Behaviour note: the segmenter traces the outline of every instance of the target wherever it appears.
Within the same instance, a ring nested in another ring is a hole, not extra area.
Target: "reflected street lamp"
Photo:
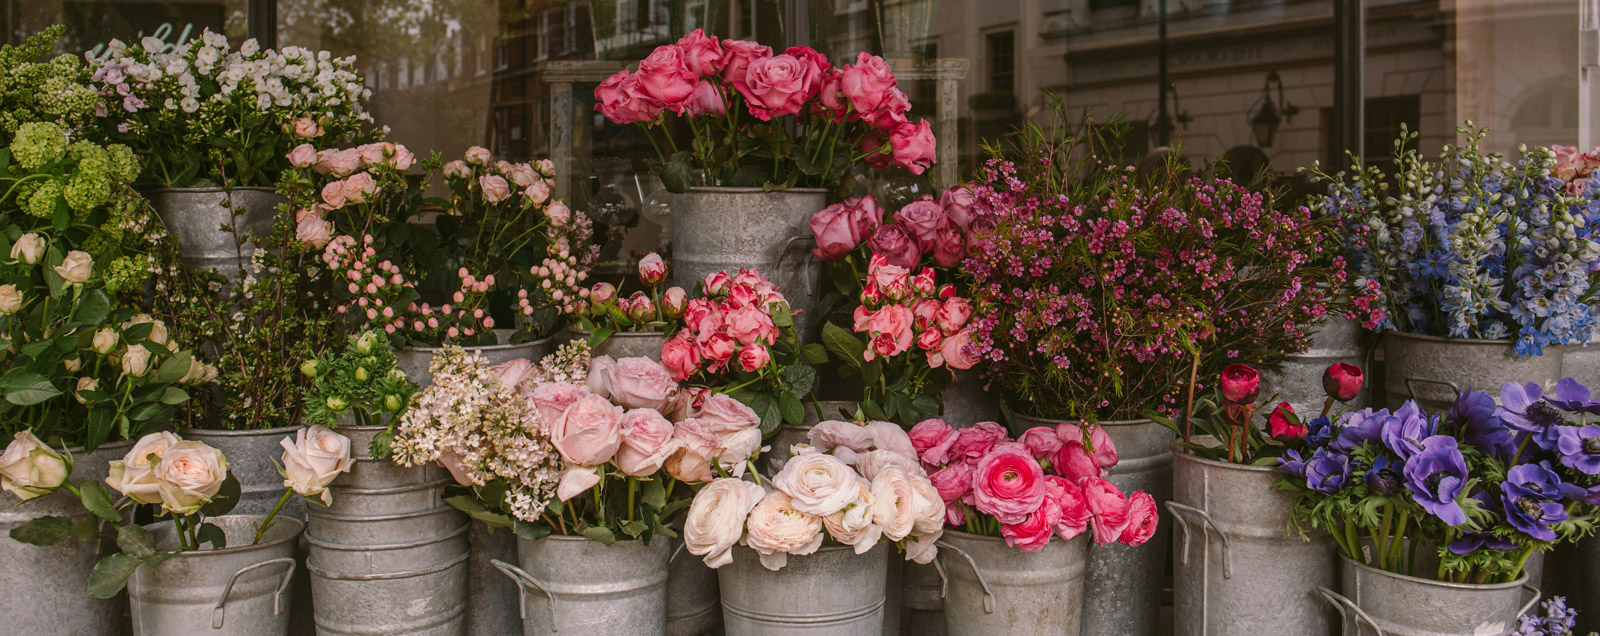
[[[1287,102],[1283,93],[1283,83],[1276,70],[1272,70],[1267,75],[1262,95],[1257,101],[1258,106],[1250,119],[1251,129],[1257,145],[1262,148],[1271,148],[1281,123],[1285,121],[1292,122],[1292,117],[1299,112],[1299,108]],[[1277,103],[1273,102],[1271,91],[1274,85],[1277,87],[1278,98]],[[1281,110],[1278,103],[1283,104]]]

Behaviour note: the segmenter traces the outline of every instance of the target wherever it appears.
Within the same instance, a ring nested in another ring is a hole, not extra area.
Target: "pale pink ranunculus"
[[[944,300],[934,319],[939,328],[947,335],[955,333],[965,327],[973,312],[973,307],[970,301],[965,298],[957,296]]]
[[[1151,495],[1142,491],[1137,491],[1128,498],[1127,517],[1128,524],[1118,540],[1122,543],[1131,547],[1136,547],[1143,544],[1151,539],[1155,533],[1159,522],[1156,503]]]
[[[913,459],[901,453],[888,450],[876,449],[855,455],[855,466],[858,473],[869,480],[873,479],[879,472],[890,466],[898,467],[914,478],[927,476],[925,469]]]
[[[773,50],[768,46],[749,41],[731,40],[723,40],[724,65],[721,74],[722,78],[737,89],[745,82],[748,67],[754,60],[770,57]]]
[[[1094,541],[1098,545],[1119,541],[1129,522],[1129,502],[1126,496],[1113,484],[1103,479],[1095,478],[1086,478],[1080,484],[1088,509],[1092,515],[1091,525]]]
[[[692,94],[700,76],[685,63],[682,49],[674,45],[659,46],[648,56],[639,63],[635,76],[643,93],[664,107],[681,112],[684,104]]]
[[[937,544],[943,533],[942,527],[939,532],[926,535],[919,535],[915,533],[906,539],[904,545],[906,560],[922,565],[929,565],[936,559],[938,552]]]
[[[855,423],[836,420],[829,420],[818,423],[807,432],[808,439],[812,445],[824,453],[833,451],[838,448],[844,448],[857,453],[866,452],[872,448],[872,438],[868,431],[861,425]]]
[[[376,182],[370,173],[364,172],[358,172],[347,177],[343,182],[344,197],[348,203],[367,203],[369,199],[376,191]]]
[[[854,210],[842,204],[833,204],[814,214],[809,224],[817,247],[812,251],[820,260],[833,261],[842,259],[849,254],[867,238],[857,232],[858,227],[853,218]]]
[[[764,367],[770,362],[770,352],[766,346],[758,342],[751,344],[740,350],[737,359],[740,369],[747,372],[755,372]]]
[[[836,457],[822,453],[810,453],[790,458],[772,480],[773,487],[791,496],[793,507],[804,513],[819,516],[833,514],[858,499],[860,488],[860,477],[853,468]]]
[[[975,351],[971,329],[963,329],[945,337],[941,347],[941,352],[944,362],[953,369],[962,370],[970,369],[982,361]]]
[[[742,345],[748,345],[759,341],[769,345],[776,342],[777,330],[770,316],[764,310],[753,303],[727,313],[724,318],[727,333]]]
[[[964,184],[949,188],[940,196],[940,204],[947,216],[964,232],[969,228],[972,215],[971,208],[974,200],[973,186],[969,184]]]
[[[684,107],[684,115],[690,117],[698,117],[706,115],[718,116],[718,117],[726,115],[726,103],[722,94],[716,86],[707,80],[701,80],[696,85],[693,93]]]
[[[661,410],[673,399],[678,387],[672,378],[671,372],[660,363],[645,357],[618,359],[601,372],[605,375],[604,384],[607,390],[606,395],[622,407],[632,409],[643,408]]]
[[[1044,474],[1038,462],[1020,446],[997,447],[982,457],[974,468],[973,487],[973,503],[977,509],[994,517],[1003,524],[1021,523],[1040,506],[1045,494]]]
[[[591,394],[584,397],[568,407],[550,427],[551,441],[568,463],[584,466],[597,466],[610,460],[620,444],[620,431],[623,409],[600,396]]]
[[[679,336],[667,340],[663,345],[661,353],[662,364],[669,370],[672,379],[680,382],[685,380],[692,375],[697,368],[700,360],[697,347],[687,335],[687,331],[682,331]]]
[[[629,476],[644,477],[658,472],[677,448],[673,438],[675,427],[655,409],[635,408],[624,413],[621,422],[621,442],[613,459],[620,470]]]
[[[683,537],[687,551],[703,558],[706,565],[714,569],[732,562],[732,549],[743,537],[747,518],[752,508],[763,499],[766,493],[760,485],[738,479],[725,478],[712,481],[697,492],[685,516]]]
[[[719,436],[714,452],[717,463],[722,470],[736,476],[742,476],[749,460],[754,458],[762,448],[762,436],[759,428],[749,428]]]
[[[1025,431],[1018,439],[1036,459],[1051,459],[1062,448],[1063,443],[1053,428],[1041,426],[1031,428]]]
[[[540,419],[547,427],[558,421],[567,408],[591,393],[587,388],[563,382],[549,382],[537,385],[532,392],[530,399]]]
[[[361,161],[359,152],[354,149],[334,150],[318,150],[318,160],[314,167],[317,172],[342,178],[361,168]]]
[[[754,427],[760,427],[760,418],[751,408],[729,395],[720,393],[712,393],[703,399],[696,417],[708,431],[720,435],[727,434]]]
[[[292,131],[295,136],[303,138],[314,138],[322,135],[324,131],[317,121],[306,117],[302,117],[295,120],[293,124]]]
[[[801,556],[813,553],[822,545],[825,537],[820,517],[801,512],[793,507],[791,496],[780,490],[773,490],[751,509],[746,525],[745,544],[759,554],[762,565],[770,570],[776,571],[785,566],[789,555]]]
[[[294,168],[307,168],[316,165],[318,161],[317,151],[309,144],[300,144],[291,150],[285,157]]]
[[[489,166],[493,154],[486,148],[479,146],[471,146],[465,152],[463,157],[465,162],[471,164],[479,166]]]
[[[715,458],[719,439],[716,435],[708,431],[699,420],[690,418],[680,422],[675,427],[673,438],[678,447],[666,462],[665,469],[676,480],[688,483],[696,483],[710,481],[715,477],[710,464]]]
[[[944,467],[928,475],[928,479],[938,491],[941,497],[947,504],[951,504],[964,498],[971,492],[974,472],[970,465],[963,463],[955,463]]]
[[[890,67],[882,58],[866,52],[860,52],[856,64],[843,66],[841,80],[841,90],[858,115],[872,114],[888,96],[889,90],[897,87],[897,81]]]
[[[899,124],[890,135],[890,142],[893,149],[893,157],[896,164],[916,174],[921,174],[937,162],[936,149],[936,140],[929,124],[925,119],[914,124],[909,122]]]
[[[924,473],[919,470],[915,473],[907,473],[913,488],[917,510],[913,525],[912,535],[929,536],[940,534],[947,514],[947,508],[941,494]]]
[[[870,251],[886,258],[889,263],[898,267],[907,268],[914,267],[922,255],[915,238],[897,224],[885,224],[876,228],[868,240],[867,244]]]
[[[685,65],[701,77],[715,76],[720,73],[724,64],[724,54],[719,40],[716,36],[705,34],[702,29],[696,29],[680,39],[676,44],[680,51]]]
[[[320,192],[322,202],[330,209],[339,209],[343,207],[347,201],[347,197],[344,182],[342,180],[331,182],[325,185]]]
[[[1061,512],[1061,517],[1055,527],[1055,535],[1064,540],[1070,540],[1087,529],[1092,518],[1081,488],[1074,482],[1062,477],[1048,475],[1046,479],[1047,498],[1053,500]]]
[[[869,421],[861,427],[868,436],[872,449],[889,451],[897,453],[914,462],[917,457],[917,452],[906,431],[899,426],[890,422],[878,421]]]
[[[506,199],[510,196],[510,187],[507,180],[497,175],[484,175],[479,178],[479,183],[485,200],[491,203],[497,203]]]
[[[1020,522],[1001,525],[1001,533],[1008,546],[1018,549],[1021,553],[1036,553],[1042,551],[1054,535],[1054,530],[1061,518],[1062,512],[1053,500],[1046,499],[1035,511],[1029,514]]]
[[[894,217],[895,222],[903,227],[917,242],[920,250],[924,253],[930,253],[935,245],[937,230],[947,219],[943,210],[929,195],[923,195],[895,212]]]
[[[312,214],[301,218],[296,227],[296,240],[303,242],[318,248],[324,247],[331,238],[333,227],[332,223],[324,219],[320,215]]]
[[[852,546],[857,554],[862,554],[875,547],[881,538],[883,532],[873,521],[874,511],[869,481],[856,477],[860,484],[858,498],[839,511],[823,517],[824,528],[832,538],[842,544]]]
[[[882,529],[884,537],[892,541],[899,541],[910,535],[914,529],[920,512],[918,498],[911,476],[897,466],[889,466],[878,472],[870,484],[874,508],[874,521]]]
[[[950,451],[958,436],[958,432],[941,419],[928,419],[912,427],[908,434],[921,462],[930,467],[942,466],[950,462]]]
[[[981,422],[969,427],[960,429],[956,440],[950,448],[950,460],[973,464],[986,455],[1000,441],[1008,438],[1006,429],[995,422]]]

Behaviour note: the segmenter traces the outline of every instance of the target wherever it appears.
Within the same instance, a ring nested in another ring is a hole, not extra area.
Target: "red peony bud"
[[[1271,436],[1275,438],[1303,438],[1307,433],[1307,427],[1301,423],[1292,406],[1286,402],[1280,402],[1268,417],[1269,431]]]
[[[1260,376],[1258,371],[1248,365],[1236,363],[1228,366],[1223,371],[1220,378],[1221,389],[1226,400],[1231,403],[1253,404],[1259,394]]]
[[[1341,402],[1348,402],[1356,397],[1362,388],[1364,381],[1363,373],[1360,367],[1344,363],[1334,363],[1325,370],[1322,381],[1322,385],[1327,395]]]

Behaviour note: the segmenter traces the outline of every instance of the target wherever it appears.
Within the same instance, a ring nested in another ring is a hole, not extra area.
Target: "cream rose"
[[[188,515],[194,512],[214,497],[227,477],[228,462],[220,450],[197,441],[181,441],[166,452],[155,467],[161,503],[164,509],[173,515]]]
[[[338,475],[349,471],[354,462],[351,456],[351,439],[317,424],[297,431],[293,442],[287,436],[279,442],[284,449],[281,459],[283,467],[284,486],[291,488],[303,497],[319,497],[324,505],[332,505],[332,494],[327,489]]]
[[[37,438],[28,429],[15,433],[13,440],[0,455],[0,490],[11,493],[20,500],[24,501],[49,494],[65,483],[70,472],[70,466],[64,457]]]
[[[167,452],[182,441],[171,432],[157,432],[145,436],[136,442],[122,460],[109,461],[110,471],[106,482],[111,488],[141,504],[161,504],[159,485],[154,468]]]
[[[21,309],[23,302],[22,296],[14,284],[7,284],[5,285],[0,285],[0,314],[11,314],[16,312]]]
[[[10,254],[11,258],[18,260],[28,265],[37,264],[45,252],[46,242],[41,236],[35,233],[25,233],[13,244]]]
[[[837,458],[826,454],[814,453],[792,457],[773,479],[773,486],[791,497],[793,506],[804,513],[819,516],[831,515],[859,499],[861,478],[852,467]]]
[[[135,315],[123,323],[122,329],[126,330],[136,325],[150,323],[151,329],[147,339],[152,342],[159,344],[165,345],[169,338],[169,334],[164,322],[157,320],[146,314],[141,313]]]
[[[707,566],[717,568],[732,562],[731,548],[742,539],[746,519],[750,511],[766,493],[760,485],[736,479],[725,478],[713,481],[705,486],[696,494],[685,518],[683,537],[687,550],[692,554],[703,557]]]
[[[122,357],[120,365],[124,373],[136,377],[143,376],[149,369],[151,354],[143,345],[132,345],[127,348]]]
[[[822,521],[819,516],[808,514],[794,508],[791,497],[780,489],[769,493],[751,510],[746,526],[745,544],[758,553],[763,566],[770,570],[777,571],[786,565],[788,555],[800,556],[813,553],[820,547],[825,537],[822,531]]]
[[[69,284],[80,284],[86,282],[90,277],[93,260],[87,252],[73,250],[68,252],[61,264],[52,269]]]
[[[118,342],[119,338],[117,332],[110,327],[104,327],[96,331],[92,339],[92,348],[98,353],[103,355],[108,354],[114,349]]]
[[[882,528],[884,536],[893,541],[900,541],[912,533],[917,516],[916,492],[907,474],[901,468],[890,466],[880,471],[871,483],[871,491],[874,504],[874,522]]]
[[[98,389],[98,381],[91,377],[80,377],[76,383],[74,397],[80,404],[85,403],[85,399],[80,394],[85,391],[94,391]]]
[[[865,480],[860,480],[860,498],[839,511],[823,517],[823,523],[830,536],[840,543],[853,546],[857,554],[865,553],[877,544],[882,535],[881,529],[873,522],[874,514],[874,506],[871,498],[870,483]]]

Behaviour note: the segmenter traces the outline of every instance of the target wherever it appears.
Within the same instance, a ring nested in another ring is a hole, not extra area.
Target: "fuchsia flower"
[[[742,87],[745,83],[748,66],[755,60],[773,56],[770,47],[753,42],[738,40],[726,40],[723,42],[724,64],[721,77],[737,89],[743,91]]]
[[[1089,478],[1082,481],[1081,485],[1088,509],[1093,515],[1091,522],[1095,543],[1099,545],[1119,541],[1129,522],[1129,501],[1119,488],[1104,479]]]
[[[977,509],[994,517],[1003,524],[1015,524],[1025,522],[1027,517],[1038,509],[1044,498],[1045,488],[1044,474],[1037,461],[1019,447],[996,448],[981,458],[974,468],[973,494],[974,504]]]

